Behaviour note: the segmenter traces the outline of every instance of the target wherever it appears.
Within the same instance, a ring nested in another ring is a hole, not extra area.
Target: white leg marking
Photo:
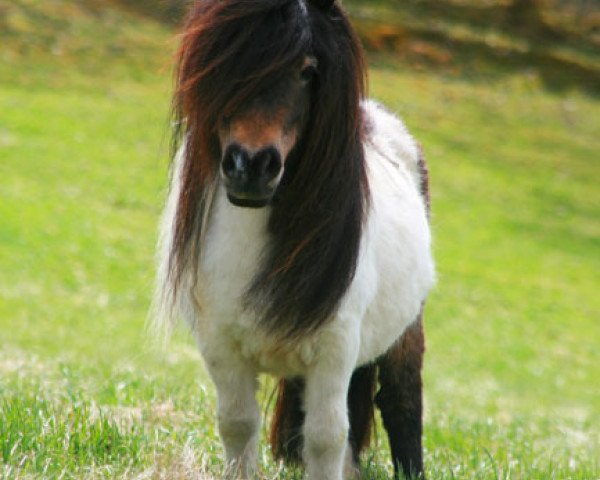
[[[208,368],[215,384],[217,390],[218,416],[219,433],[224,446],[228,468],[233,475],[241,475],[243,479],[252,477],[257,468],[258,441],[260,422],[260,413],[256,399],[257,381],[256,372],[240,369],[219,369],[207,362]]]
[[[359,466],[355,464],[354,460],[351,446],[348,444],[344,461],[344,480],[361,480],[361,475],[360,471]]]
[[[304,446],[303,455],[306,466],[306,477],[311,480],[343,480],[346,452],[350,447],[348,443],[349,422],[347,408],[347,392],[358,352],[358,343],[351,333],[347,331],[343,333],[328,332],[324,335],[332,339],[322,339],[320,347],[322,352],[327,352],[306,378],[305,397],[305,406],[306,414],[304,428]]]

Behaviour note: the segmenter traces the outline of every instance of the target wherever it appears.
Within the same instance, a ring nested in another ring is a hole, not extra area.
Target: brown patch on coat
[[[418,148],[418,166],[420,177],[420,191],[423,198],[425,202],[428,216],[429,216],[431,207],[431,202],[429,184],[429,171],[422,146],[419,143]]]
[[[350,433],[349,438],[355,464],[358,466],[360,453],[370,444],[372,428],[374,421],[374,396],[377,380],[377,366],[374,364],[369,364],[355,370],[352,377],[348,393],[348,408],[350,428]]]
[[[388,436],[396,478],[400,478],[400,471],[407,478],[423,478],[422,437],[422,379],[421,375],[425,345],[422,316],[422,312],[415,323],[410,326],[399,340],[378,362],[380,389],[376,396],[376,403],[381,412],[382,420]]]

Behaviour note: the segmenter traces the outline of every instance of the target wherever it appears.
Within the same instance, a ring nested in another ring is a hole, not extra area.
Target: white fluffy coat
[[[190,324],[207,367],[216,385],[218,397],[219,427],[228,460],[245,473],[251,473],[256,465],[259,413],[255,398],[258,372],[266,372],[285,377],[301,375],[306,379],[304,406],[306,412],[304,457],[309,478],[325,480],[341,480],[344,458],[348,456],[346,398],[349,381],[354,369],[384,354],[416,318],[434,281],[434,266],[430,249],[430,234],[425,203],[420,191],[417,146],[401,122],[372,100],[362,105],[372,128],[364,146],[371,196],[355,276],[334,317],[315,333],[297,342],[283,344],[257,327],[256,318],[242,308],[241,299],[258,268],[261,255],[267,244],[268,207],[258,210],[235,207],[227,200],[224,189],[217,185],[203,243],[196,286],[182,289],[178,299],[179,313]],[[161,308],[161,302],[168,301],[170,288],[167,282],[168,255],[179,188],[179,165],[176,163],[170,194],[162,221],[157,297],[160,318],[168,322],[173,317],[167,308]]]

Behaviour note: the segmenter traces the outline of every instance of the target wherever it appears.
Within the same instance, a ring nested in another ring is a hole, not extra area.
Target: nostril
[[[280,173],[282,166],[281,156],[275,148],[268,148],[257,153],[253,161],[255,167],[260,173],[260,175],[265,177],[269,180],[276,177]]]
[[[235,170],[235,163],[232,157],[233,156],[225,156],[222,163],[222,168],[223,172],[227,177],[231,177]]]
[[[246,172],[248,160],[248,156],[242,148],[236,145],[228,146],[222,161],[222,171],[225,176],[232,179],[239,178]]]
[[[267,166],[266,171],[267,174],[272,177],[276,177],[279,173],[282,167],[280,158],[279,154],[275,155],[271,155],[270,160]]]

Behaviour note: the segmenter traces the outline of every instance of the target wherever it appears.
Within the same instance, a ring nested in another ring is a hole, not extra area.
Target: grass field
[[[0,2],[0,109],[0,478],[201,478],[221,475],[222,455],[214,427],[214,392],[188,335],[182,328],[165,352],[154,346],[143,331],[153,282],[153,254],[157,222],[167,183],[171,31],[156,23],[110,8],[88,8],[66,0]],[[371,94],[399,113],[423,144],[431,167],[435,248],[440,279],[427,307],[427,331],[425,444],[427,471],[430,479],[600,479],[600,147],[600,97],[571,88],[549,93],[533,68],[494,76],[476,76],[414,68],[384,55],[371,56]],[[382,428],[365,458],[366,478],[386,479],[391,471]],[[265,478],[301,478],[272,461],[267,445],[262,444],[261,465]],[[260,395],[265,406],[274,383],[265,377]]]

